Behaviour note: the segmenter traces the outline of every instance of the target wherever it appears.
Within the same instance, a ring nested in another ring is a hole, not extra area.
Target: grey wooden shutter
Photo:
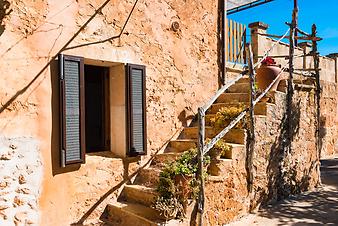
[[[84,163],[85,159],[85,131],[84,98],[84,67],[83,58],[80,57],[68,56],[60,54],[59,57],[60,79],[60,120],[61,142],[61,166],[64,167],[69,164]]]
[[[146,154],[147,147],[146,136],[146,126],[145,95],[145,66],[129,64],[128,63],[126,67],[127,77],[127,102],[128,110],[127,108],[128,122],[128,156],[142,155]]]

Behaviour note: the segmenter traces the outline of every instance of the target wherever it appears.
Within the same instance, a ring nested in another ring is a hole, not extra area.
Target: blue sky
[[[314,22],[317,26],[318,31],[318,35],[324,39],[319,44],[319,50],[322,55],[338,52],[338,0],[298,0],[299,8],[299,28],[311,34],[311,27]],[[257,21],[261,21],[270,25],[268,33],[270,34],[283,35],[288,28],[285,24],[285,22],[290,22],[292,13],[293,4],[293,0],[273,0],[275,1],[259,6],[240,12],[228,16],[228,18],[246,24]]]

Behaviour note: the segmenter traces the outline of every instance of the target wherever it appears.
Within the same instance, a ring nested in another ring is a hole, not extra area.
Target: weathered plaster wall
[[[99,198],[122,180],[124,173],[128,169],[122,161],[105,153],[87,157],[87,164],[59,169],[58,126],[58,86],[56,61],[49,62],[74,35],[104,1],[100,0],[70,0],[50,1],[9,0],[2,3],[6,5],[1,21],[0,52],[2,81],[0,85],[0,133],[9,138],[25,136],[39,141],[36,151],[42,157],[43,178],[39,203],[41,225],[64,225],[78,221],[94,205]],[[217,0],[201,1],[189,1],[172,0],[151,2],[139,1],[121,38],[98,44],[69,50],[63,52],[92,59],[115,62],[143,64],[147,66],[147,112],[149,153],[154,152],[177,130],[186,124],[187,118],[196,113],[196,108],[211,96],[217,88]],[[122,1],[112,0],[78,35],[70,44],[70,46],[106,39],[119,33],[135,1]],[[170,28],[173,21],[179,22],[179,29],[176,33]],[[100,211],[96,210],[89,218],[96,218]],[[115,198],[117,191],[104,201]],[[35,214],[26,219],[35,219]],[[12,167],[5,162],[5,167]]]
[[[38,209],[39,196],[41,192],[41,185],[43,174],[42,165],[38,142],[33,137],[18,137],[12,138],[0,137],[0,225],[8,226],[15,225],[38,225],[40,216]]]

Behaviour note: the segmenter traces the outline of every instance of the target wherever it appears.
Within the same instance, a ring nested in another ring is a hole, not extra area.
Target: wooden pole
[[[198,197],[198,206],[197,213],[198,225],[201,226],[203,225],[204,204],[205,197],[204,190],[203,166],[204,149],[205,133],[205,112],[203,108],[198,108],[198,132],[199,130],[198,139],[198,175],[200,183],[200,187]]]
[[[319,63],[320,63],[319,55],[317,45],[317,41],[313,40],[315,41],[312,41],[312,51],[314,62],[315,75],[316,89],[316,129],[315,134],[316,140],[317,158],[318,162],[317,167],[317,171],[320,175],[320,165],[321,149],[320,130],[321,124],[320,119],[321,111],[320,102],[321,94],[320,73]],[[316,37],[317,33],[317,29],[315,24],[313,24],[312,27],[312,37]],[[321,180],[319,175],[319,184],[321,184]]]
[[[294,7],[292,15],[292,21],[290,25],[289,47],[289,75],[287,92],[287,124],[288,122],[287,129],[287,144],[286,142],[287,153],[291,152],[292,128],[291,124],[292,122],[291,117],[292,119],[292,111],[293,95],[294,91],[293,82],[294,62],[295,40],[295,33],[297,26],[298,8],[297,4],[297,0],[294,0]]]
[[[253,168],[253,159],[255,140],[255,135],[254,130],[255,132],[254,111],[254,104],[256,91],[255,88],[255,70],[253,66],[254,65],[253,58],[253,54],[251,44],[247,43],[249,44],[246,44],[246,48],[248,59],[249,72],[250,82],[250,108],[249,112],[250,116],[250,126],[248,139],[247,146],[246,167],[248,175],[248,181],[247,179],[249,195],[253,192],[253,183],[254,179]]]
[[[299,36],[298,35],[298,31],[297,29],[298,23],[298,11],[299,13],[298,4],[298,0],[294,0],[294,10],[293,14],[294,13],[295,29],[295,37]],[[295,40],[295,46],[299,45],[298,44],[298,42],[296,38]]]

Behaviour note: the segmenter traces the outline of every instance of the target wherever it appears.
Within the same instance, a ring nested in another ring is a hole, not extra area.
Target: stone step
[[[225,155],[223,159],[236,159],[240,156],[245,152],[245,145],[242,144],[228,143],[227,144],[232,147],[230,151]]]
[[[249,102],[250,100],[249,94],[247,93],[222,93],[217,99],[215,102],[218,103],[236,103]]]
[[[120,198],[129,203],[136,203],[141,204],[145,206],[151,207],[155,200],[157,194],[155,188],[146,187],[141,185],[125,185]]]
[[[187,127],[183,129],[182,133],[181,133],[179,138],[182,139],[197,139],[198,137],[198,126],[195,126],[191,127]],[[205,137],[207,138],[211,138],[215,136],[216,135],[213,127],[209,126],[205,126]]]
[[[108,204],[100,218],[104,222],[110,225],[115,226],[119,226],[123,225],[130,226],[134,225],[151,226],[156,226],[160,223],[164,221],[160,219],[160,216],[159,212],[149,207],[140,204],[132,203],[119,202],[112,204]]]
[[[211,162],[207,169],[208,173],[212,176],[227,176],[231,170],[232,168],[232,160],[230,159],[219,159],[215,161],[213,161]]]
[[[245,130],[243,129],[238,129],[232,128],[223,138],[226,142],[240,144],[244,144],[245,140]],[[192,143],[196,144],[198,136],[198,127],[188,127],[183,129],[182,135],[186,140],[184,141],[188,141]],[[220,131],[215,130],[211,127],[206,127],[206,137],[211,138],[217,135]],[[185,149],[181,148],[182,149],[175,148],[177,153]],[[176,146],[180,147],[179,145]]]
[[[167,153],[163,153],[155,155],[153,161],[152,159],[151,165],[157,168],[162,167],[165,163],[174,161],[181,156],[181,153],[173,152],[169,152]]]
[[[238,83],[250,83],[250,78],[247,76],[242,78],[237,82],[236,81],[236,85]]]
[[[226,141],[225,142],[237,144],[245,144],[246,138],[246,131],[243,129],[232,129],[222,138]]]
[[[194,148],[197,147],[197,140],[195,139],[176,139],[178,140],[173,140],[169,142],[169,144],[170,150],[166,149],[166,152],[183,152],[189,150],[190,148]],[[189,128],[188,126],[187,128]]]
[[[147,187],[156,187],[159,180],[159,176],[161,171],[159,168],[151,167],[147,168],[142,168],[136,178],[134,183],[139,185],[143,185]]]
[[[250,91],[250,83],[235,83],[234,85],[230,86],[226,92],[229,93],[249,93]]]

